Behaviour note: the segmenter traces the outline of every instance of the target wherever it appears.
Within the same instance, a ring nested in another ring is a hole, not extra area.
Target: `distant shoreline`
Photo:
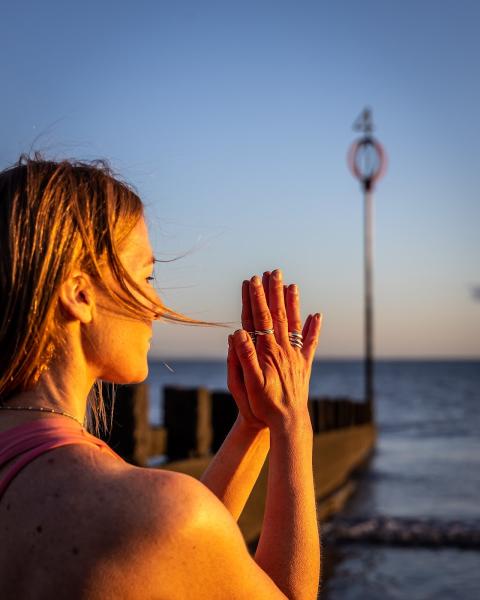
[[[380,357],[375,359],[375,362],[382,363],[444,363],[475,363],[480,362],[480,356],[478,357]],[[153,357],[149,358],[149,362],[156,363],[171,362],[194,363],[213,363],[224,362],[226,359],[226,357],[171,357],[163,358]],[[352,363],[363,362],[363,357],[317,357],[314,362],[335,362]]]

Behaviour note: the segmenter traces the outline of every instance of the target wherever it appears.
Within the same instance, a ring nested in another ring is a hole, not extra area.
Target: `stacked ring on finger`
[[[256,336],[270,335],[274,334],[274,329],[267,329],[263,330],[255,330],[255,332],[254,332]]]
[[[295,347],[302,348],[303,348],[303,337],[301,333],[301,332],[296,331],[292,331],[287,335],[289,336],[290,344]]]
[[[255,344],[256,342],[256,335],[255,331],[249,331],[247,332],[251,338],[253,343]]]

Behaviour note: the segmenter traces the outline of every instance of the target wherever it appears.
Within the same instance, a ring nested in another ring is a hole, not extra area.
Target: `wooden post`
[[[327,414],[326,401],[323,397],[322,399],[318,400],[319,410],[319,433],[323,432],[327,430]]]
[[[167,433],[166,429],[162,426],[154,426],[150,428],[150,435],[149,456],[158,456],[166,454],[166,447]]]
[[[320,417],[320,403],[319,399],[314,398],[310,398],[308,402],[308,407],[312,425],[312,429],[314,434],[318,434],[321,430]]]
[[[148,384],[139,384],[115,386],[115,400],[113,410],[112,429],[109,435],[104,435],[103,438],[110,446],[114,450],[128,462],[140,466],[146,466],[150,448],[150,430],[148,414],[149,409]],[[111,397],[112,385],[104,384],[107,394]]]
[[[164,423],[167,430],[167,444],[166,453],[170,461],[196,457],[204,457],[209,455],[212,438],[211,413],[211,396],[208,390],[203,388],[189,389],[170,387],[164,387],[164,408],[165,412]]]
[[[226,392],[213,392],[211,396],[212,402],[212,448],[211,446],[212,453],[216,453],[225,439],[233,425],[238,415],[238,409],[232,395]]]

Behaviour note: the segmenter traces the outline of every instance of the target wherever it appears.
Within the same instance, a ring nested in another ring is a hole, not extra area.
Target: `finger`
[[[255,347],[250,337],[245,330],[237,330],[233,335],[233,345],[242,369],[243,378],[247,391],[249,394],[258,392],[259,386],[263,386],[264,379],[262,370],[259,365]]]
[[[315,353],[318,344],[322,321],[322,314],[316,313],[309,322],[309,326],[304,339],[304,345],[302,351],[302,353],[310,365],[313,360]]]
[[[241,394],[244,390],[246,394],[244,379],[243,381],[243,374],[240,363],[233,344],[233,336],[229,335],[228,338],[227,372],[227,384],[228,388],[232,394]]]
[[[288,322],[284,299],[283,277],[280,269],[276,269],[272,274],[270,278],[270,299],[269,306],[276,338],[278,343],[285,347],[289,343],[288,332]]]
[[[236,353],[233,341],[233,336],[229,334],[228,339],[227,372],[227,387],[234,397],[235,400],[240,411],[248,414],[250,410],[247,393],[240,362]]]
[[[254,332],[254,325],[252,311],[250,296],[249,287],[249,280],[244,280],[242,284],[242,312],[241,314],[242,328],[249,332]]]
[[[264,289],[265,297],[267,301],[267,305],[269,302],[269,285],[270,275],[271,275],[270,271],[267,271],[263,273],[262,280],[262,284]]]
[[[263,422],[256,418],[252,411],[250,404],[241,366],[234,344],[232,335],[228,335],[228,341],[229,349],[227,359],[227,382],[228,388],[232,394],[239,410],[240,414],[250,423],[262,428],[266,425]]]
[[[308,330],[310,325],[310,323],[313,317],[314,316],[310,314],[307,318],[303,327],[302,334],[302,338],[305,339],[307,335]]]
[[[250,281],[249,289],[255,330],[260,331],[268,329],[273,329],[273,323],[269,307],[266,300],[263,286],[259,276],[254,276]],[[263,346],[261,345],[272,343],[274,336],[269,334],[265,335],[257,335],[257,345]],[[271,281],[270,283],[270,290],[271,288]]]
[[[301,333],[302,327],[300,309],[300,303],[299,292],[298,287],[294,284],[288,285],[286,296],[286,308],[288,323],[288,331],[291,332],[295,331]]]
[[[283,286],[284,297],[285,307],[287,304],[287,292],[288,286],[286,285]]]

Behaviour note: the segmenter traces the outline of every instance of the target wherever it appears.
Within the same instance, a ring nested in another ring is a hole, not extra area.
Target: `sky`
[[[239,327],[241,280],[279,266],[286,280],[300,286],[303,315],[319,311],[325,315],[318,357],[361,357],[363,349],[363,225],[361,188],[346,166],[347,149],[358,136],[351,125],[365,106],[372,107],[377,136],[388,153],[388,170],[375,190],[375,350],[377,357],[480,357],[480,69],[480,4],[472,0],[337,1],[181,1],[84,2],[27,0],[19,4],[1,2],[0,39],[1,92],[0,97],[0,169],[12,164],[22,152],[37,150],[52,158],[108,158],[118,173],[134,185],[145,203],[152,244],[158,259],[179,259],[157,265],[156,286],[167,304],[195,318],[228,323],[228,328],[202,328],[156,323],[151,356],[163,358],[192,357],[225,357],[228,333]]]

